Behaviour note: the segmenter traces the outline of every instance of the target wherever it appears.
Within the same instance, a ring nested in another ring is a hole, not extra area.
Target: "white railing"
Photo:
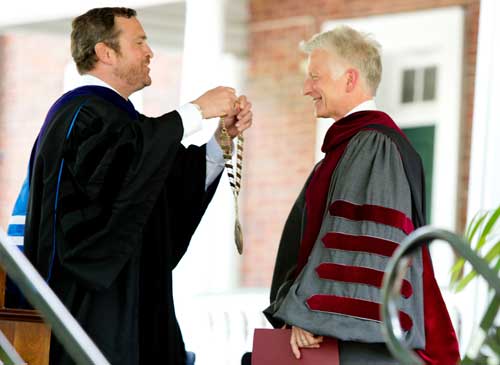
[[[183,335],[187,350],[196,353],[196,365],[240,365],[242,355],[252,350],[253,334],[255,328],[271,328],[261,311],[269,304],[269,289],[240,289],[229,292],[214,294],[199,295],[176,300],[176,312]]]

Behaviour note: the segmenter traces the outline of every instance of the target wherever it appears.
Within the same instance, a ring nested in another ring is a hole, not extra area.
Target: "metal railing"
[[[441,229],[434,228],[429,226],[424,226],[411,233],[401,244],[395,252],[388,264],[384,277],[382,291],[382,327],[387,345],[392,354],[403,364],[423,364],[423,361],[411,350],[405,346],[399,323],[398,309],[396,304],[400,295],[400,289],[404,275],[408,267],[409,261],[408,255],[414,252],[419,248],[437,239],[448,242],[458,254],[471,264],[472,268],[476,270],[486,281],[491,288],[495,291],[497,296],[500,297],[500,281],[496,272],[491,269],[486,262],[475,253],[464,240],[463,238],[451,232]],[[397,335],[394,330],[399,330]]]
[[[51,326],[52,332],[75,362],[82,365],[110,365],[107,360],[87,334],[23,254],[10,240],[3,230],[0,229],[0,263],[10,277],[16,284],[27,299],[36,309],[40,311],[47,324]]]

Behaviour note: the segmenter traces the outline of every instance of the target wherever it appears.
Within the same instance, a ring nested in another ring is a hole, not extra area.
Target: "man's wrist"
[[[215,132],[214,135],[215,140],[220,147],[222,147],[221,142],[221,131],[220,127],[218,127]]]
[[[200,105],[194,102],[191,102],[192,105],[197,109],[200,114],[202,119],[204,119],[204,116],[203,111]]]

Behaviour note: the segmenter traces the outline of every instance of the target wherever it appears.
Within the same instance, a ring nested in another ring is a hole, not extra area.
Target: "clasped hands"
[[[251,109],[251,104],[244,95],[237,97],[236,92],[233,88],[220,86],[206,92],[191,103],[198,105],[201,110],[204,119],[208,119],[218,117],[223,117],[227,131],[231,138],[234,138],[251,126],[253,115]],[[219,126],[215,134],[216,140],[220,143],[221,128]]]

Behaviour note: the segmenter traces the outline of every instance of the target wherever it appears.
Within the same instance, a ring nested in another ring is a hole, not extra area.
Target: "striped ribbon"
[[[235,207],[235,243],[239,254],[242,254],[243,250],[243,241],[241,225],[239,219],[238,198],[241,186],[242,172],[243,148],[244,139],[241,133],[238,135],[236,143],[236,163],[233,167],[232,154],[232,140],[227,131],[224,120],[224,116],[220,118],[221,130],[221,147],[223,151],[223,155],[225,162],[225,169],[226,169],[230,185],[233,192]]]

